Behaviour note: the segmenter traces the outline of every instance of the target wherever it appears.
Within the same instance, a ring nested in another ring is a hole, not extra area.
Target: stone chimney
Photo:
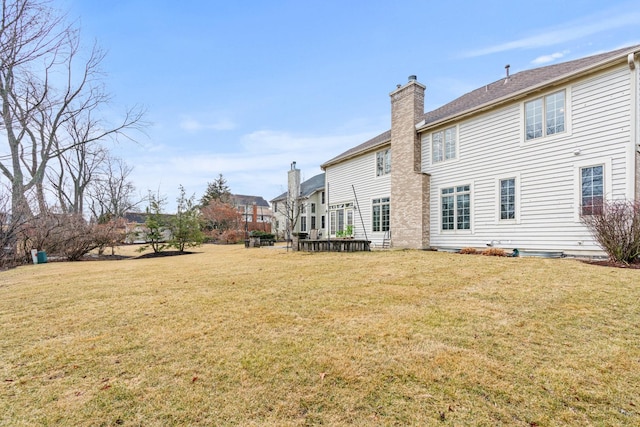
[[[392,247],[399,248],[425,249],[429,247],[429,194],[430,176],[421,172],[421,145],[417,134],[415,125],[419,122],[424,114],[424,95],[426,87],[417,81],[416,76],[411,75],[407,84],[399,87],[390,94],[391,100],[391,205],[390,213],[391,243]]]

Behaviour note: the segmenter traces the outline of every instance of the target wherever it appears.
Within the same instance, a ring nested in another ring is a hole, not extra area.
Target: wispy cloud
[[[552,46],[567,42],[576,40],[606,31],[634,25],[640,24],[640,12],[634,11],[626,11],[603,19],[601,16],[595,15],[575,21],[569,22],[558,27],[550,28],[541,30],[538,34],[512,41],[467,52],[463,54],[463,57],[477,57],[506,51],[522,49],[528,49]]]
[[[232,130],[236,128],[236,124],[231,120],[227,118],[223,118],[215,120],[209,121],[203,121],[192,117],[184,116],[180,123],[180,128],[188,132],[196,132],[206,130],[213,130],[217,131],[228,130]]]
[[[567,50],[565,50],[561,52],[557,52],[547,55],[543,55],[538,57],[531,61],[532,64],[536,65],[540,65],[549,63],[562,58],[570,52]]]
[[[188,193],[195,192],[198,198],[204,191],[206,184],[222,173],[233,193],[259,195],[268,199],[280,195],[286,185],[286,173],[292,161],[296,161],[303,174],[305,180],[320,172],[319,165],[346,150],[375,136],[377,132],[352,132],[329,135],[320,135],[298,134],[286,131],[263,129],[239,136],[238,151],[225,153],[206,151],[185,153],[169,145],[159,145],[152,152],[142,148],[135,164],[134,177],[137,187],[143,190],[160,188],[167,196],[169,203],[169,210],[173,209],[173,202],[177,196],[177,183],[184,185]]]

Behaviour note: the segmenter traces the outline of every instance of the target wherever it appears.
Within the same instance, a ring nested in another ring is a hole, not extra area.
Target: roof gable
[[[324,190],[325,184],[325,172],[320,174],[316,175],[300,184],[300,197],[307,197],[315,192],[320,190]],[[288,192],[284,192],[275,198],[270,201],[273,202],[282,200],[286,200]]]
[[[640,52],[640,44],[557,64],[532,69],[519,72],[474,90],[436,109],[426,113],[422,116],[422,120],[417,126],[422,130],[463,115],[472,113],[486,108],[490,108],[518,97],[569,78],[588,72],[624,59],[630,54]],[[391,137],[391,131],[389,130],[373,138],[344,152],[322,164],[322,169],[390,143]]]
[[[552,84],[558,81],[578,75],[584,72],[626,57],[630,53],[636,52],[640,49],[640,45],[637,45],[570,61],[523,71],[514,74],[474,90],[438,108],[423,115],[423,126],[427,126],[453,118],[463,113],[473,111],[483,106],[491,106],[503,101],[510,100],[517,96]]]

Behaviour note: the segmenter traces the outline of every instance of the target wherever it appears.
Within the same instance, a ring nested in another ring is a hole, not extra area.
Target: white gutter
[[[637,176],[637,152],[640,151],[640,145],[638,129],[638,110],[640,102],[640,94],[638,84],[638,73],[635,56],[637,52],[632,52],[627,57],[627,61],[630,71],[630,126],[630,131],[629,142],[626,152],[626,177],[627,183],[625,196],[627,200],[636,200],[638,189],[636,180]]]
[[[583,74],[588,74],[596,72],[606,68],[622,60],[622,56],[616,56],[602,61],[593,65],[588,66],[566,75],[539,83],[538,85],[531,86],[517,92],[512,93],[453,115],[428,124],[423,121],[419,122],[416,126],[417,132],[422,132],[427,129],[439,126],[449,122],[459,120],[465,117],[479,113],[496,107],[502,104],[522,98],[534,92],[548,87],[560,85]],[[629,55],[635,55],[639,51],[630,51],[627,55],[627,60]]]

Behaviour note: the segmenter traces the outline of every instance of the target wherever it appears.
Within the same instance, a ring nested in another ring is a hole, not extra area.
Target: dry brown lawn
[[[576,260],[514,259],[415,251],[306,254],[269,248],[249,249],[239,246],[204,246],[191,255],[153,259],[60,263],[21,267],[0,273],[0,425],[123,426],[211,425],[274,426],[326,425],[331,426],[479,425],[483,426],[640,425],[640,271],[589,265]]]

